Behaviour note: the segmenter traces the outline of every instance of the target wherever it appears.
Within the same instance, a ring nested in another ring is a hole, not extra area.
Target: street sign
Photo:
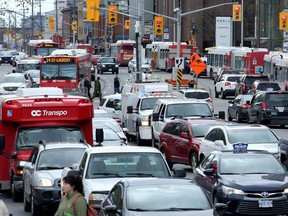
[[[180,85],[182,82],[182,70],[181,69],[177,69],[177,81]]]
[[[175,58],[175,67],[178,69],[184,69],[185,64],[184,63],[184,58]]]
[[[193,73],[197,75],[197,76],[207,68],[206,64],[203,62],[198,54],[193,54],[192,56],[191,54],[190,61],[190,68],[195,72]]]

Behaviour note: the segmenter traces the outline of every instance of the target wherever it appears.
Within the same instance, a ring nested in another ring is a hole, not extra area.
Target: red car
[[[172,168],[174,164],[178,163],[188,165],[190,165],[193,173],[199,162],[198,158],[199,148],[201,142],[203,138],[208,131],[210,127],[221,124],[230,124],[222,119],[212,118],[198,118],[182,119],[174,119],[173,121],[167,123],[160,134],[159,144],[159,148],[166,160],[170,168]]]
[[[91,55],[91,62],[93,65],[97,65],[98,61],[98,59],[102,56],[100,55]]]

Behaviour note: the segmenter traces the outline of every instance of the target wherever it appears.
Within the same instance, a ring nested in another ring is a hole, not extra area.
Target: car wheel
[[[37,206],[39,205],[35,204],[33,194],[31,197],[31,210],[32,216],[37,216],[42,215],[42,211],[41,206]]]
[[[226,97],[225,93],[222,88],[221,93],[221,98],[223,99],[227,98]]]
[[[172,162],[168,160],[165,149],[163,148],[161,151],[161,152],[167,163],[170,169],[174,168],[173,167],[173,163]]]
[[[194,152],[193,151],[190,157],[191,172],[192,171],[193,172],[196,168],[198,164],[198,158],[196,153]]]
[[[24,211],[26,212],[30,212],[31,210],[31,203],[27,201],[27,200],[25,196],[25,192],[24,183],[23,186],[23,191],[24,189],[23,196],[23,201]]]
[[[232,121],[233,119],[230,113],[229,112],[228,110],[228,121]]]
[[[237,112],[236,115],[236,119],[237,123],[241,123],[242,121],[240,117],[239,112]]]
[[[15,187],[14,183],[12,182],[11,186],[12,190],[12,200],[15,202],[23,201],[22,200],[23,197],[22,192],[18,192]]]
[[[215,87],[215,98],[219,98],[219,93],[218,95],[217,91]]]

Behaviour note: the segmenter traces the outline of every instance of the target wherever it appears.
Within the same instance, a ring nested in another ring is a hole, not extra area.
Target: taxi
[[[208,157],[204,159],[194,172],[194,180],[204,191],[208,196],[213,204],[220,203],[228,204],[224,215],[287,215],[288,211],[288,178],[287,171],[279,161],[270,152],[259,150],[247,150],[248,144],[242,143],[233,144],[234,150],[220,151],[213,151]]]

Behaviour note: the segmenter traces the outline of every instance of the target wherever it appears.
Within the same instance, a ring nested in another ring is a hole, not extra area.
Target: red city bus
[[[136,43],[135,41],[127,40],[119,40],[115,43],[111,43],[110,48],[110,55],[111,57],[115,57],[121,66],[125,65],[127,66],[129,62],[133,57],[133,54]]]
[[[51,56],[45,56],[40,59],[40,87],[58,87],[64,89],[81,89],[85,76],[91,77],[91,64],[90,55],[86,49],[60,49],[54,51]]]
[[[0,175],[0,190],[8,190],[12,189],[12,197],[14,201],[23,199],[23,181],[22,177],[23,171],[23,166],[27,160],[33,148],[42,140],[46,142],[66,142],[65,137],[75,138],[79,142],[85,141],[93,146],[92,119],[94,115],[93,106],[90,100],[84,97],[64,95],[62,89],[56,88],[19,88],[15,95],[6,95],[0,96],[0,128],[1,132],[0,139],[0,162],[1,166]]]
[[[32,56],[37,56],[39,57],[46,56],[50,55],[53,51],[60,48],[60,43],[54,42],[52,40],[48,39],[41,39],[37,40],[30,40],[28,43],[29,47],[28,51],[28,55],[31,57]]]

